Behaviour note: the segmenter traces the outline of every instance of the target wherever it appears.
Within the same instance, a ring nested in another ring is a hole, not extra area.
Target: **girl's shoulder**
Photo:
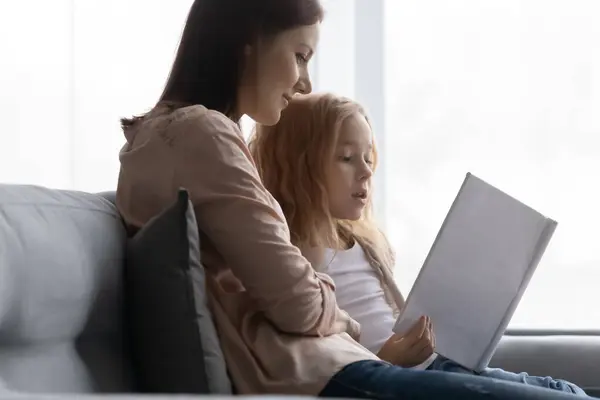
[[[387,237],[383,231],[374,224],[368,224],[348,233],[361,247],[371,262],[381,265],[390,271],[393,271],[395,262],[395,254],[391,245]]]

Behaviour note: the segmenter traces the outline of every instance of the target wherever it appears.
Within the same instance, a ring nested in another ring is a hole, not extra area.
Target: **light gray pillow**
[[[205,288],[205,271],[200,261],[199,238],[196,218],[187,191],[180,189],[176,202],[162,213],[151,220],[128,241],[125,281],[127,330],[130,334],[130,344],[140,392],[161,393],[231,394],[232,388],[227,372],[217,333],[207,304]]]

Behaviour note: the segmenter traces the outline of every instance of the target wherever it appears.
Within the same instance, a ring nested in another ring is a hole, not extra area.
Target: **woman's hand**
[[[435,335],[433,334],[432,325],[429,317],[421,317],[404,336],[395,334],[389,338],[377,355],[380,359],[402,367],[409,368],[420,364],[427,360],[433,354],[435,347]]]

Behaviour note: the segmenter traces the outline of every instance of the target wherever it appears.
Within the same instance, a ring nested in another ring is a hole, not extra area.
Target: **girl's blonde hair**
[[[362,246],[371,262],[387,269],[391,272],[394,262],[393,254],[387,240],[374,221],[372,215],[372,206],[370,198],[361,219],[355,221],[333,219],[329,209],[326,172],[334,154],[341,127],[345,120],[356,113],[363,115],[369,121],[364,109],[355,101],[328,93],[295,96],[290,102],[288,106],[282,113],[280,121],[274,127],[257,124],[250,140],[249,147],[264,185],[280,204],[289,225],[293,244],[304,250],[329,247],[333,244],[339,245],[356,241]],[[377,167],[377,149],[373,146],[373,170]]]

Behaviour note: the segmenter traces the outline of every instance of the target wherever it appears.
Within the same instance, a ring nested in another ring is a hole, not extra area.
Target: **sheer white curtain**
[[[408,1],[386,0],[384,17],[385,33],[385,57],[387,170],[391,172],[386,178],[388,232],[400,255],[398,273],[400,285],[407,291],[414,279],[465,173],[471,171],[559,221],[559,226],[512,322],[511,327],[533,328],[600,329],[600,287],[600,237],[597,232],[600,220],[600,3],[596,0],[418,0]]]
[[[17,2],[0,1],[0,87],[0,113],[2,120],[0,131],[0,182],[35,184],[53,187],[93,191],[115,189],[119,166],[117,154],[124,141],[119,125],[119,118],[148,110],[158,98],[167,75],[187,12],[193,0],[21,0]]]
[[[73,162],[70,137],[72,115],[70,111],[72,78],[70,4],[66,1],[21,1],[17,2],[0,2],[0,114],[1,118],[0,133],[0,182],[11,183],[33,183],[64,187],[71,184]]]
[[[397,278],[404,292],[408,292],[465,172],[473,172],[560,221],[558,229],[511,325],[528,328],[600,328],[600,279],[599,226],[600,115],[600,2],[593,0],[323,0],[327,10],[319,51],[311,67],[315,90],[326,90],[356,98],[370,110],[384,163],[376,176],[376,212],[398,253]],[[33,184],[89,191],[109,190],[115,187],[119,166],[117,154],[124,141],[118,118],[145,111],[157,100],[166,78],[191,0],[25,0],[0,2],[0,116],[0,182]],[[251,120],[242,121],[246,133],[252,128]]]

